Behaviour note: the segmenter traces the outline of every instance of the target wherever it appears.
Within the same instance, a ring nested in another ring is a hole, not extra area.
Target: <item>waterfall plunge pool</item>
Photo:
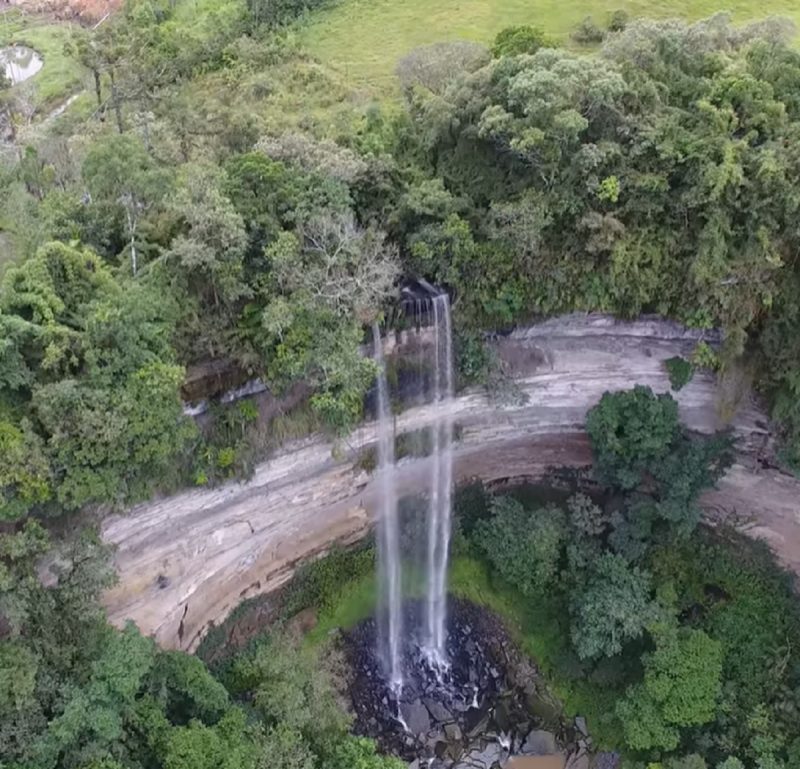
[[[554,707],[550,718],[542,717],[538,704],[548,697],[535,665],[518,650],[497,614],[468,601],[451,597],[448,603],[447,641],[448,669],[432,668],[424,651],[425,638],[407,637],[401,651],[405,676],[401,692],[389,687],[377,643],[378,628],[374,618],[368,618],[343,634],[341,642],[352,674],[349,686],[357,733],[375,739],[382,752],[396,755],[413,764],[439,769],[464,766],[491,767],[504,764],[512,756],[549,754],[557,760],[565,755],[563,748],[576,737]],[[403,607],[406,627],[424,627],[425,600],[407,600]]]

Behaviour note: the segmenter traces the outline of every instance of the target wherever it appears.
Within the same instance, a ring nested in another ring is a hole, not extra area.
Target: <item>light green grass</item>
[[[454,559],[450,571],[450,590],[452,594],[492,610],[502,617],[512,635],[523,650],[540,666],[554,695],[563,703],[567,716],[585,715],[597,746],[618,750],[623,740],[618,723],[613,717],[614,706],[619,692],[583,681],[568,681],[557,674],[556,664],[558,657],[569,647],[568,626],[564,608],[553,601],[527,599],[516,591],[493,580],[485,563],[471,557],[461,556]],[[374,576],[370,574],[344,585],[338,599],[331,603],[332,609],[320,613],[317,625],[305,639],[313,646],[320,644],[337,628],[348,629],[373,614],[376,603],[376,588]],[[421,592],[418,582],[404,592],[412,596]]]
[[[415,47],[436,42],[460,39],[489,43],[499,31],[510,25],[525,24],[536,25],[563,42],[568,42],[570,30],[588,14],[604,27],[610,13],[617,9],[625,9],[633,17],[663,18],[678,17],[693,20],[709,16],[720,10],[730,11],[735,21],[742,22],[771,15],[781,15],[793,19],[800,27],[800,2],[796,0],[705,0],[587,0],[403,0],[341,0],[333,8],[315,15],[300,35],[311,53],[342,72],[355,86],[383,95],[396,89],[394,71],[398,60]]]
[[[42,111],[53,107],[81,88],[83,83],[83,73],[80,65],[64,52],[64,47],[71,34],[71,23],[51,23],[43,17],[24,14],[15,10],[0,14],[0,46],[15,44],[27,45],[35,50],[43,59],[43,68],[25,83],[31,83],[35,90],[35,102]]]

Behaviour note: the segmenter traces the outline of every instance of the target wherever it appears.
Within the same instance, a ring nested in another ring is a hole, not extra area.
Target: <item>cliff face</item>
[[[289,579],[297,563],[324,551],[334,542],[353,542],[368,531],[378,492],[369,474],[358,468],[358,459],[375,441],[375,424],[365,424],[346,440],[343,452],[318,437],[288,446],[280,455],[259,466],[249,483],[191,491],[140,506],[104,521],[102,537],[117,547],[115,559],[121,582],[104,599],[113,622],[133,619],[145,634],[153,634],[163,646],[193,650],[211,624],[220,622],[243,599],[275,589]],[[498,341],[498,350],[528,403],[506,409],[491,404],[483,392],[466,392],[455,402],[455,419],[462,431],[454,452],[456,480],[478,477],[488,482],[516,478],[539,478],[552,467],[585,467],[592,461],[582,426],[586,413],[606,391],[648,385],[658,392],[670,389],[662,361],[676,355],[689,355],[700,335],[664,321],[617,322],[604,316],[568,316],[524,329]],[[764,466],[761,457],[769,455],[769,432],[763,413],[750,401],[741,404],[728,425],[735,431],[741,451],[739,462],[703,501],[711,517],[731,519],[754,535],[768,540],[786,565],[800,571],[800,482]],[[717,413],[718,389],[712,376],[698,372],[691,383],[675,395],[686,426],[706,434],[724,426]],[[427,486],[427,468],[424,460],[403,461],[399,468],[399,488],[410,495]],[[426,425],[428,408],[408,408],[395,422],[398,435]],[[391,347],[414,341],[407,338],[387,346]]]

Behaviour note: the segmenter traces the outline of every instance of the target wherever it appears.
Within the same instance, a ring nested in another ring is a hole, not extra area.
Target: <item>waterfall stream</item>
[[[424,647],[434,665],[439,666],[446,665],[445,643],[447,572],[451,526],[452,462],[452,409],[453,387],[452,340],[449,298],[445,293],[431,299],[434,335],[431,398],[435,408],[433,421],[430,427],[431,437],[431,481],[427,533],[426,592],[426,622]]]
[[[417,642],[430,667],[439,674],[449,668],[446,649],[447,599],[447,575],[451,534],[453,405],[454,386],[451,313],[448,294],[439,294],[415,303],[415,321],[420,322],[423,318],[432,325],[434,339],[426,359],[420,360],[419,388],[424,398],[433,408],[429,427],[430,441],[428,501],[423,548],[424,598],[420,632]],[[378,367],[377,389],[378,455],[377,468],[381,497],[378,515],[379,641],[387,677],[393,691],[400,692],[403,686],[402,660],[406,643],[403,628],[402,560],[398,515],[398,502],[394,476],[395,456],[394,435],[380,331],[376,323],[373,327],[374,359]]]
[[[374,358],[379,368],[377,382],[378,440],[378,473],[381,487],[378,527],[378,557],[380,601],[380,641],[391,687],[398,691],[402,689],[403,679],[401,662],[402,616],[401,561],[397,514],[397,500],[394,475],[395,451],[387,381],[379,327],[376,322],[373,326]]]

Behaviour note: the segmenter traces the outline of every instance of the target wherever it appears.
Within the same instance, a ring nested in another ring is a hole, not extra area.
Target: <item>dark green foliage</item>
[[[275,27],[289,24],[308,12],[330,5],[334,0],[246,0],[251,22],[254,26],[265,25],[269,27]]]
[[[677,601],[676,612],[699,617],[699,628],[721,644],[723,653],[721,711],[727,715],[710,728],[711,737],[723,753],[744,757],[753,755],[751,745],[767,736],[776,756],[791,745],[794,715],[800,706],[795,691],[798,683],[795,651],[786,647],[787,639],[800,639],[800,615],[789,577],[777,568],[768,549],[732,536],[723,542],[705,533],[682,544],[670,543],[656,550],[652,556],[652,567],[658,582],[669,586]]]
[[[341,664],[332,650],[325,652],[325,663],[284,639],[272,639],[239,659],[228,671],[228,680],[234,691],[251,702],[247,712],[233,702],[227,690],[197,658],[178,651],[159,651],[152,639],[142,637],[131,623],[121,632],[108,626],[98,603],[100,591],[111,584],[106,552],[90,534],[59,546],[47,555],[59,571],[57,584],[43,587],[36,570],[39,558],[49,550],[48,538],[39,526],[29,521],[16,535],[0,534],[0,616],[4,620],[0,645],[0,759],[5,765],[39,769],[260,769],[266,755],[275,766],[298,769],[324,766],[399,769],[394,761],[376,756],[373,742],[352,738],[348,733],[349,720],[335,699],[331,677]]]
[[[493,361],[488,344],[479,333],[462,333],[454,339],[455,345],[456,367],[459,374],[459,386],[466,386],[480,384],[486,384]]]
[[[511,497],[497,497],[492,500],[492,517],[477,524],[472,536],[477,547],[482,549],[496,571],[528,597],[539,595],[551,587],[556,577],[566,534],[566,517],[561,509],[554,506],[529,511]]]
[[[790,330],[797,307],[796,264],[791,261],[797,182],[793,148],[800,114],[796,97],[800,60],[780,25],[737,30],[722,15],[695,25],[634,21],[608,39],[601,58],[543,48],[529,58],[503,56],[438,99],[414,98],[409,106],[431,171],[453,199],[468,205],[413,221],[405,227],[412,269],[456,288],[462,321],[478,327],[524,321],[532,315],[581,309],[604,310],[628,317],[650,310],[699,327],[721,326],[726,333],[722,361],[741,354],[749,340],[751,354],[764,355],[759,377],[776,404],[776,416],[787,423],[786,441],[793,445],[798,434],[793,381],[799,358]],[[743,184],[754,169],[771,168],[755,185]],[[597,40],[603,33],[593,24],[579,38]],[[491,259],[485,258],[484,244],[492,244]]]
[[[599,477],[608,484],[628,491],[636,489],[646,495],[630,497],[624,509],[615,515],[612,542],[617,550],[632,559],[638,558],[660,529],[668,536],[688,536],[699,523],[701,512],[696,500],[702,489],[714,484],[731,461],[729,439],[721,434],[710,439],[684,437],[679,429],[677,402],[668,394],[655,396],[649,388],[638,386],[630,391],[604,395],[599,404],[588,413],[587,425]]]
[[[633,489],[641,483],[643,474],[652,467],[657,466],[668,454],[679,433],[678,412],[677,403],[667,394],[655,396],[649,388],[637,386],[632,390],[618,393],[606,393],[598,405],[591,410],[587,418],[587,428],[595,457],[596,468],[603,480],[612,485],[625,489]]]
[[[489,518],[491,514],[491,497],[482,482],[475,482],[457,487],[454,494],[453,503],[453,515],[457,526],[461,533],[471,539],[473,532],[480,522]]]
[[[675,356],[665,361],[665,366],[668,372],[671,388],[677,391],[681,389],[690,382],[694,374],[694,367],[691,362],[679,356]]]
[[[596,23],[591,16],[586,16],[574,29],[571,34],[572,39],[576,42],[583,44],[594,44],[601,43],[605,37],[605,33]]]
[[[201,485],[220,481],[234,477],[245,478],[250,476],[254,467],[256,454],[256,442],[255,429],[258,419],[258,409],[251,400],[241,400],[232,404],[214,404],[211,409],[212,418],[211,427],[206,436],[204,449],[195,473],[195,483]]]
[[[326,769],[402,769],[406,765],[399,759],[389,756],[380,756],[376,754],[374,742],[363,738],[351,737],[338,744],[327,759]]]
[[[192,424],[183,416],[179,393],[183,370],[176,365],[167,337],[173,325],[169,303],[159,302],[144,286],[123,287],[93,252],[54,242],[41,248],[33,258],[7,271],[0,289],[0,319],[10,330],[17,375],[0,388],[0,399],[15,400],[22,415],[17,424],[0,422],[0,440],[7,448],[0,483],[6,501],[0,507],[4,517],[17,517],[54,499],[68,508],[76,508],[87,502],[117,502],[143,496],[157,483],[174,474],[175,463],[196,434]]]
[[[641,637],[645,629],[657,616],[656,609],[651,596],[651,582],[649,574],[627,564],[621,556],[605,553],[595,563],[587,578],[586,586],[574,594],[571,610],[572,616],[571,635],[573,644],[581,660],[615,655],[622,652],[625,644]]]
[[[315,0],[260,0],[192,20],[191,32],[168,2],[131,3],[96,30],[77,33],[70,50],[95,79],[99,110],[85,122],[80,110],[30,133],[14,167],[0,172],[5,247],[18,251],[0,287],[0,520],[13,522],[0,539],[0,760],[22,766],[100,769],[263,765],[346,769],[387,765],[367,744],[346,737],[321,706],[331,700],[293,668],[312,664],[287,649],[254,665],[246,718],[202,666],[184,655],[160,653],[131,629],[118,633],[105,626],[95,598],[112,580],[95,537],[67,538],[46,561],[61,579],[45,588],[36,567],[47,551],[45,532],[24,517],[140,497],[193,469],[204,483],[247,473],[257,458],[254,414],[226,408],[204,444],[182,414],[179,391],[184,366],[223,357],[282,392],[302,381],[314,388],[312,405],[333,431],[345,433],[358,418],[375,368],[358,353],[365,329],[385,308],[402,273],[423,276],[452,291],[462,381],[505,391],[508,381],[487,350],[485,332],[563,311],[602,310],[627,318],[651,311],[699,328],[720,327],[726,342],[719,351],[701,343],[689,362],[667,362],[675,388],[699,365],[724,370],[745,352],[785,436],[787,458],[800,465],[800,366],[797,240],[800,176],[800,56],[778,24],[736,28],[722,16],[696,24],[633,22],[614,12],[602,51],[590,57],[556,49],[533,27],[514,27],[499,34],[491,63],[480,46],[436,46],[417,55],[435,54],[423,88],[408,88],[408,105],[354,113],[340,81],[296,51],[295,36],[269,33],[323,4]],[[710,541],[701,526],[697,495],[717,479],[727,460],[725,439],[689,439],[678,427],[674,400],[639,390],[605,398],[588,419],[600,477],[616,491],[602,506],[574,497],[564,510],[501,502],[482,513],[483,489],[456,501],[461,529],[529,605],[547,603],[549,620],[561,635],[572,621],[571,667],[592,685],[617,689],[630,744],[675,747],[674,757],[645,748],[642,759],[672,769],[718,765],[793,768],[800,760],[797,602],[784,579],[739,546]],[[313,564],[288,593],[287,607],[330,606],[348,580],[372,570],[374,554],[364,549]],[[587,19],[574,39],[598,44],[605,33]],[[665,637],[653,620],[676,623],[674,637]],[[320,742],[310,732],[312,720],[323,725]]]
[[[626,10],[619,9],[613,12],[612,12],[609,18],[608,27],[609,31],[614,32],[621,32],[627,27],[630,21],[630,17]]]
[[[258,644],[252,653],[244,655],[234,663],[228,676],[231,689],[236,692],[250,692],[254,706],[268,727],[286,727],[300,734],[315,750],[323,752],[346,733],[350,721],[338,706],[329,677],[312,651],[297,650],[288,639],[271,637]]]
[[[359,576],[370,573],[374,570],[375,551],[370,544],[352,549],[334,549],[324,558],[305,565],[294,578],[286,600],[286,613],[290,615],[310,606],[328,608],[338,596],[342,585]]]
[[[492,49],[492,54],[496,59],[505,56],[513,56],[523,54],[533,54],[541,48],[555,46],[541,28],[528,25],[507,27],[496,35]]]
[[[41,387],[34,395],[32,405],[47,437],[58,485],[57,498],[67,509],[75,509],[88,502],[97,501],[121,502],[125,500],[142,498],[152,486],[152,480],[168,477],[185,446],[195,435],[194,426],[182,415],[182,405],[178,393],[184,371],[179,367],[156,362],[141,369],[125,379],[114,391],[82,388],[73,379]]]

